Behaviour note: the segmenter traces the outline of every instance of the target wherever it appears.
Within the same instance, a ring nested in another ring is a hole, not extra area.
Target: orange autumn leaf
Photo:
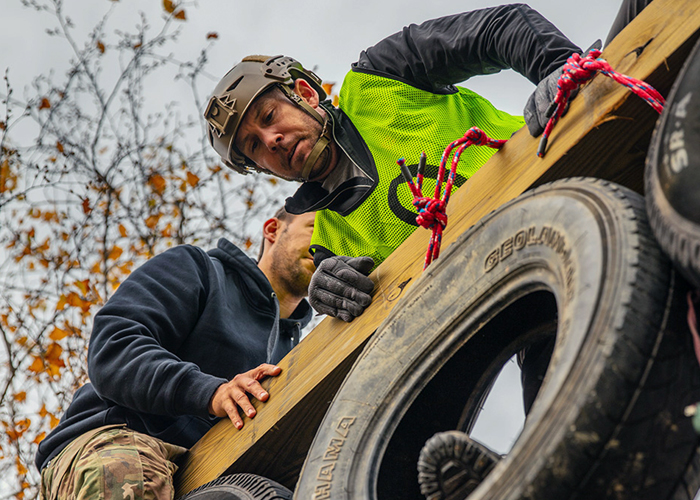
[[[169,13],[173,13],[175,9],[175,4],[170,0],[163,0],[163,6],[165,11]]]
[[[49,363],[61,366],[63,366],[63,362],[60,358],[63,352],[63,348],[58,344],[54,342],[54,343],[50,344],[46,350],[45,358]]]
[[[91,303],[90,301],[84,300],[75,292],[70,292],[67,297],[67,301],[68,305],[80,308],[83,312],[87,312],[90,309]]]
[[[100,53],[104,53],[105,51],[105,46],[102,42],[98,40],[96,43],[96,46]]]
[[[108,259],[112,260],[116,260],[122,255],[123,251],[123,249],[117,246],[114,246],[108,255]]]
[[[58,215],[56,212],[52,211],[47,211],[43,213],[42,217],[44,221],[49,222],[55,221],[57,222],[60,220]]]
[[[161,217],[161,214],[155,214],[148,217],[145,222],[146,226],[150,229],[154,229],[156,226],[158,222]]]
[[[21,462],[19,457],[16,457],[17,473],[18,471],[19,476],[25,476],[28,472],[28,470]],[[18,495],[17,496],[18,498],[23,498],[23,494],[22,497]]]
[[[250,238],[247,238],[244,244],[246,250],[250,248],[251,247],[253,243],[251,239],[250,241]]]
[[[82,207],[84,214],[88,215],[92,210],[92,209],[90,206],[89,200],[86,197],[82,202]]]
[[[197,175],[193,173],[188,171],[187,174],[187,181],[189,185],[193,187],[197,185],[200,179]]]
[[[16,441],[28,430],[31,423],[30,419],[25,418],[17,421],[11,425],[13,426],[11,428],[9,424],[4,423],[6,430],[6,436],[12,441]],[[19,463],[19,458],[16,458],[17,462]],[[23,473],[26,474],[26,472]]]
[[[159,174],[153,174],[148,178],[148,183],[158,194],[162,194],[165,190],[166,184],[164,177]]]
[[[175,11],[174,17],[179,20],[186,20],[186,15],[184,9],[181,9],[176,12]]]
[[[10,428],[6,429],[5,433],[10,442],[17,441],[20,436],[20,434],[16,431],[13,429],[8,429]]]
[[[324,83],[326,82],[322,83],[322,87],[328,96],[330,96],[332,92],[333,86],[334,88],[335,83]]]
[[[60,421],[60,419],[56,417],[52,414],[49,414],[50,420],[50,428],[52,429],[56,427]]]
[[[46,436],[46,432],[41,432],[34,438],[33,443],[38,445],[45,437]]]
[[[60,378],[60,368],[64,365],[62,361],[63,360],[59,360],[61,364],[51,364],[48,366],[46,371],[48,375],[52,378]]]
[[[63,310],[68,303],[68,299],[65,295],[61,295],[57,303],[56,307],[56,311],[60,311]]]
[[[57,141],[56,146],[57,150],[61,153],[65,152],[64,151],[64,148],[61,142],[59,141]]]
[[[44,97],[41,101],[39,107],[40,111],[42,109],[46,109],[51,107],[51,104],[48,98]]]
[[[128,235],[128,233],[125,227],[121,224],[119,224],[118,228],[119,232],[122,237],[127,237]]]
[[[214,32],[209,32],[206,37],[206,39],[218,39],[219,37],[218,33]]]
[[[15,401],[22,402],[26,400],[26,391],[21,391],[14,395],[13,398]]]
[[[13,190],[16,186],[17,181],[17,177],[11,170],[9,161],[6,157],[0,166],[0,193]]]
[[[55,327],[49,335],[50,340],[59,341],[71,334],[70,333],[70,331],[61,329],[57,327]]]
[[[30,366],[27,369],[35,373],[39,373],[43,371],[44,369],[44,365],[43,361],[40,357],[34,356],[34,360]]]
[[[125,275],[128,275],[133,267],[133,262],[129,261],[125,263],[118,266],[117,265],[117,269]]]
[[[83,295],[87,295],[89,288],[89,280],[85,280],[73,282],[75,286],[80,289],[83,294]]]

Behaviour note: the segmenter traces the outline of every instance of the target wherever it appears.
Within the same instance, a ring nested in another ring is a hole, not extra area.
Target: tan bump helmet
[[[324,100],[327,96],[322,87],[320,78],[291,57],[280,55],[272,57],[255,55],[246,57],[226,74],[217,85],[204,113],[208,126],[208,137],[211,144],[226,165],[238,172],[245,174],[253,170],[260,170],[255,164],[239,152],[234,145],[234,139],[242,119],[254,99],[276,84],[291,101],[300,106],[323,124],[321,116],[293,92],[294,81],[299,78],[304,78],[319,94],[319,99]]]

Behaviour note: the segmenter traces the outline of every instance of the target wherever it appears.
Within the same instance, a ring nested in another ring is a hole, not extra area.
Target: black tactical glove
[[[348,323],[361,314],[370,303],[372,299],[370,295],[374,287],[373,281],[367,276],[374,265],[372,257],[361,257],[333,256],[323,260],[317,268],[312,277],[309,287],[309,301],[311,305],[317,312],[339,318]]]
[[[530,95],[523,111],[523,115],[530,133],[534,138],[543,133],[550,116],[547,116],[547,111],[556,96],[558,90],[557,86],[557,82],[563,71],[563,65],[562,65],[539,82],[534,92]],[[569,100],[563,114],[565,114],[568,109],[569,104],[578,93],[578,88],[570,93]],[[597,40],[585,53],[589,52],[593,49],[601,49],[601,40]]]

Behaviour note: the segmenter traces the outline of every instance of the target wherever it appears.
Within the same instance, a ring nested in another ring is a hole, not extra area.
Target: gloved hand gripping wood
[[[535,90],[529,97],[524,108],[523,116],[531,136],[536,137],[542,134],[554,110],[552,105],[559,90],[558,81],[563,72],[565,65],[562,65],[540,81]],[[575,98],[578,93],[579,88],[571,90],[566,107],[562,114],[565,115],[568,110],[569,102]],[[587,54],[593,50],[600,50],[602,45],[600,40],[596,40],[583,54]]]
[[[313,275],[309,287],[309,301],[311,305],[317,312],[341,319],[348,322],[359,316],[371,302],[371,294],[375,285],[368,275],[374,265],[374,260],[370,257],[363,257],[333,256],[322,261]]]

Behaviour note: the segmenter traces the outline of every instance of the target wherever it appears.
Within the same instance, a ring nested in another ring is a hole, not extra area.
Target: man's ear
[[[273,217],[264,222],[263,227],[263,239],[267,242],[268,246],[275,243],[279,236],[282,224],[280,220]]]
[[[313,108],[317,108],[319,104],[319,94],[307,81],[302,78],[298,78],[294,84],[294,92],[298,95],[308,104]]]

